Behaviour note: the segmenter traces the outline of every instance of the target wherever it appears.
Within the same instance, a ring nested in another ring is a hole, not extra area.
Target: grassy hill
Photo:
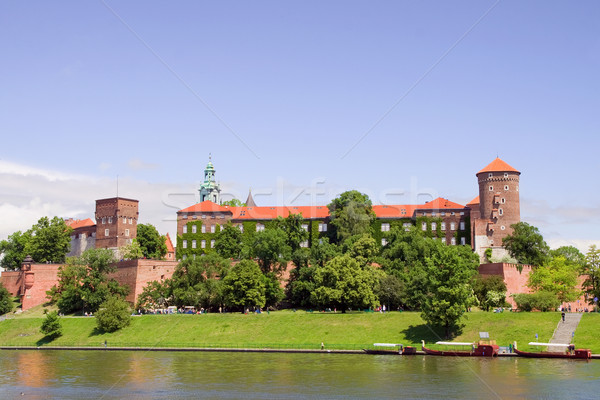
[[[319,348],[322,341],[327,349],[360,349],[378,342],[401,343],[405,345],[419,345],[421,340],[431,343],[441,339],[440,335],[423,323],[419,313],[409,312],[374,313],[355,313],[341,314],[298,311],[283,311],[257,314],[151,315],[133,317],[131,325],[123,330],[110,334],[97,332],[95,317],[62,317],[63,336],[47,344],[39,330],[43,317],[40,310],[33,310],[23,315],[0,322],[0,346],[17,346],[22,345],[41,346],[48,344],[59,346],[101,346],[106,339],[109,346],[169,347],[225,347],[248,348]],[[478,341],[480,331],[485,331],[502,346],[517,341],[520,349],[527,349],[527,342],[534,341],[536,332],[540,341],[549,341],[560,318],[560,313],[495,313],[473,312],[467,314],[466,326],[461,334],[453,339],[457,341]],[[600,314],[590,314],[584,316],[575,338],[576,347],[589,347],[596,353],[600,352],[600,341],[593,335],[600,327]]]

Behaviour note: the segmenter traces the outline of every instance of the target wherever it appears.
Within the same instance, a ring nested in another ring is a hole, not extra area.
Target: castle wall
[[[97,200],[95,217],[97,222],[96,227],[96,240],[95,244],[96,248],[118,248],[130,244],[137,235],[138,209],[138,201],[130,199],[120,198],[113,198]]]
[[[171,278],[178,263],[177,261],[151,260],[147,259],[140,259],[138,260],[127,260],[116,263],[117,269],[115,273],[110,274],[110,277],[114,278],[121,284],[129,285],[130,293],[125,299],[133,304],[137,303],[137,298],[142,292],[145,286],[152,281],[162,281]]]
[[[21,271],[3,271],[0,277],[0,281],[2,284],[9,292],[13,296],[19,296],[23,283],[23,275]]]

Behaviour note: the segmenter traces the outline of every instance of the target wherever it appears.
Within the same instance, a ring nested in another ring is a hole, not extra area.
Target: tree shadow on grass
[[[442,329],[431,327],[425,324],[421,324],[416,326],[412,325],[405,329],[401,331],[401,332],[408,341],[412,343],[421,343],[422,340],[428,343],[434,343],[444,339],[444,333]]]
[[[36,346],[41,346],[49,344],[53,342],[58,336],[48,335],[47,335],[36,341]]]
[[[106,333],[105,331],[97,327],[93,327],[95,328],[90,332],[89,337],[92,337],[101,335]]]

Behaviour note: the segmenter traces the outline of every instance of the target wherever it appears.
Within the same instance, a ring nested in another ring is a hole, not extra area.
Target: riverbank
[[[104,347],[105,341],[110,348],[231,349],[315,350],[319,351],[322,342],[326,350],[351,350],[360,352],[364,348],[370,348],[376,342],[398,343],[419,348],[421,340],[431,343],[442,339],[440,334],[430,329],[415,312],[365,313],[333,313],[280,311],[260,314],[147,315],[133,317],[131,325],[114,333],[105,333],[97,331],[95,317],[62,317],[63,336],[49,342],[39,331],[43,318],[38,312],[0,321],[0,346],[7,347]],[[466,325],[462,334],[456,337],[456,341],[479,341],[479,332],[486,332],[501,346],[507,346],[517,340],[520,349],[527,350],[527,342],[536,341],[549,341],[560,319],[560,313],[495,313],[473,312],[467,314]],[[591,348],[593,353],[600,353],[600,340],[594,335],[600,328],[600,314],[585,314],[575,336],[576,347]]]

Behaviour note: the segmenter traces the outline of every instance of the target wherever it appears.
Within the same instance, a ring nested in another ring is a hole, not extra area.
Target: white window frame
[[[106,217],[102,217],[101,223],[104,224],[106,223]]]
[[[489,186],[489,191],[493,191],[493,189],[494,191],[493,186]]]
[[[504,188],[505,191],[508,191],[509,190],[509,186],[507,185],[505,185]]]
[[[301,224],[301,227],[304,231],[308,232],[308,224]]]
[[[182,248],[186,249],[187,247],[187,240],[185,239],[183,239],[182,244]]]
[[[210,243],[211,248],[214,248],[215,246],[215,239],[212,239]]]
[[[195,249],[197,248],[197,243],[196,239],[193,239],[192,242],[192,248]]]
[[[427,224],[426,222],[422,222],[422,231],[426,231],[427,229]]]
[[[201,248],[204,249],[206,248],[206,240],[201,240]]]
[[[125,229],[125,236],[128,236],[126,237],[130,236],[130,230],[129,229]]]
[[[459,229],[461,230],[465,230],[465,223],[464,221],[460,221],[459,224]]]
[[[456,230],[456,226],[455,222],[451,222],[450,225],[450,230],[452,231]]]
[[[440,225],[440,229],[443,231],[447,230],[446,229],[446,224],[445,222],[441,222]]]
[[[503,214],[503,209],[501,208],[498,209],[498,213],[501,217]]]
[[[457,238],[453,237],[451,239],[451,245],[456,245],[456,239]]]
[[[206,225],[202,224],[201,229],[201,233],[206,233]]]
[[[183,225],[183,234],[187,234],[188,233],[187,224],[185,225]]]
[[[382,223],[381,226],[381,231],[384,232],[389,232],[390,230],[390,223]]]
[[[110,233],[109,229],[105,229],[105,235],[107,238],[110,234]]]
[[[256,232],[260,232],[265,230],[265,228],[264,224],[258,223],[256,225]]]
[[[445,244],[446,244],[446,237],[442,237],[441,240],[442,243]]]
[[[111,224],[112,224],[112,216],[109,216],[108,219],[108,223]]]
[[[464,236],[459,239],[461,239],[460,242],[461,245],[466,245],[466,239]]]
[[[211,233],[215,233],[216,231],[216,225],[211,225]]]
[[[431,229],[432,231],[436,231],[437,229],[437,223],[435,222],[431,222]]]
[[[192,227],[192,233],[197,233],[197,225],[193,224]]]
[[[382,238],[381,240],[381,244],[382,246],[386,246],[388,243],[387,239],[386,238]]]

